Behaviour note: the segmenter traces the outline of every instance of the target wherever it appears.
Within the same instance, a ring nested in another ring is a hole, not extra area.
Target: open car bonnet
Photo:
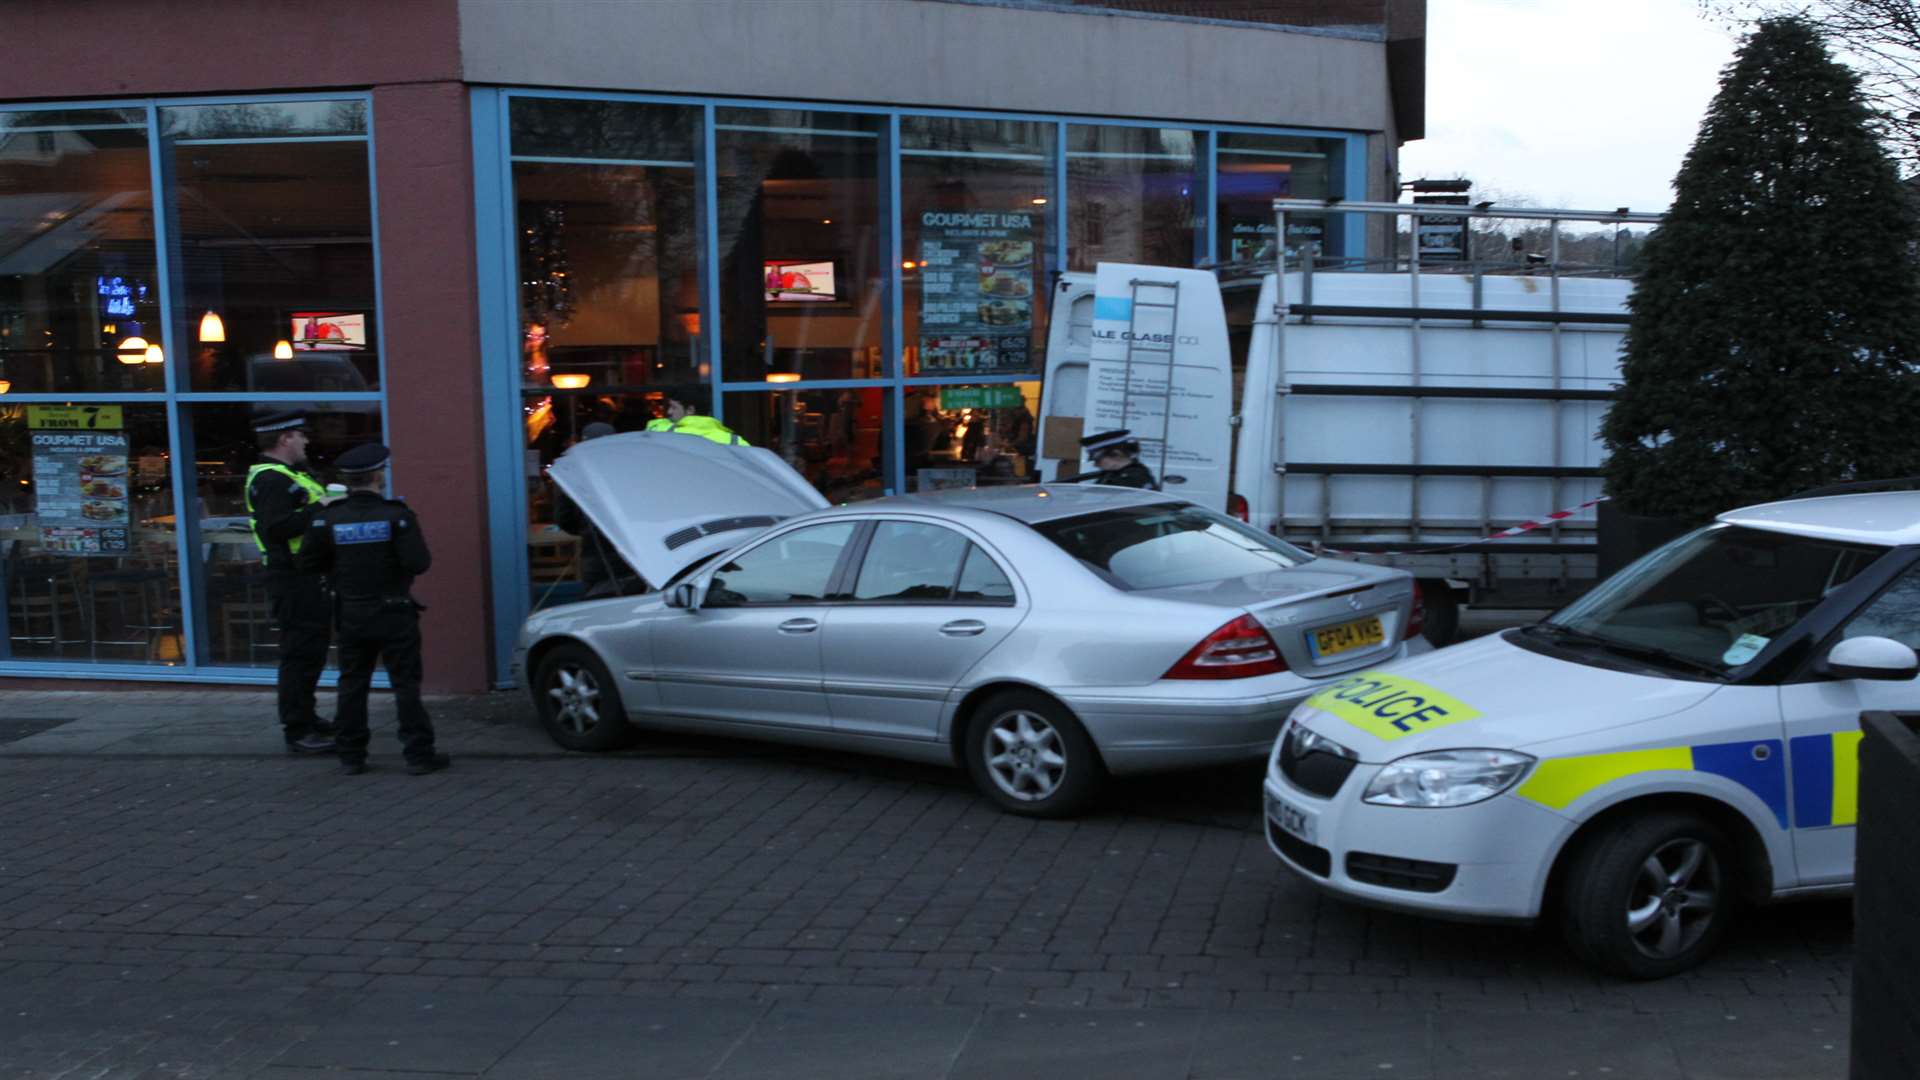
[[[659,588],[696,560],[738,545],[778,521],[830,504],[780,457],[763,448],[720,444],[697,436],[665,432],[634,432],[581,441],[552,464],[548,473],[631,567],[652,587]]]

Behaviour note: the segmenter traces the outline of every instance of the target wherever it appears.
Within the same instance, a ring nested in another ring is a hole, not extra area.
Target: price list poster
[[[36,521],[40,529],[43,549],[50,554],[79,555],[123,555],[129,551],[128,439],[122,427],[121,409],[116,406],[29,406]]]

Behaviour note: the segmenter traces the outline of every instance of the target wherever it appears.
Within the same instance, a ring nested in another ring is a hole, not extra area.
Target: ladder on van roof
[[[1129,279],[1130,303],[1128,334],[1124,357],[1120,427],[1132,430],[1136,358],[1147,357],[1153,370],[1147,373],[1149,378],[1156,374],[1161,378],[1157,396],[1148,390],[1140,396],[1157,398],[1160,406],[1159,458],[1153,474],[1156,485],[1165,486],[1175,368],[1175,350],[1180,292],[1179,282]],[[1156,333],[1154,329],[1163,317],[1157,314],[1143,328],[1142,311],[1164,313],[1165,333]],[[1170,292],[1171,300],[1143,299],[1142,289],[1155,290],[1147,295],[1160,296],[1162,291]],[[1136,440],[1142,434],[1134,431]]]
[[[1286,238],[1289,213],[1319,217],[1355,213],[1387,220],[1394,249],[1385,269],[1409,274],[1408,306],[1361,307],[1315,304],[1313,286],[1316,262],[1338,271],[1375,269],[1379,262],[1362,258],[1319,257],[1315,251],[1295,255],[1291,268],[1301,272],[1301,303],[1290,304],[1285,283],[1290,261],[1283,241],[1268,269],[1276,274],[1276,322],[1283,327],[1291,316],[1310,324],[1316,316],[1407,319],[1411,368],[1406,386],[1309,384],[1289,385],[1284,333],[1275,334],[1278,409],[1288,394],[1339,396],[1397,396],[1411,399],[1408,464],[1364,465],[1329,462],[1288,462],[1284,425],[1279,425],[1273,466],[1283,476],[1275,518],[1277,532],[1286,536],[1286,472],[1323,475],[1319,528],[1323,545],[1332,540],[1332,516],[1327,482],[1335,475],[1405,475],[1411,480],[1407,541],[1423,542],[1420,476],[1478,476],[1481,481],[1480,535],[1492,532],[1491,478],[1496,475],[1535,475],[1550,481],[1552,508],[1560,507],[1561,480],[1598,471],[1568,467],[1562,459],[1562,415],[1557,407],[1552,412],[1552,461],[1550,466],[1462,466],[1420,461],[1421,405],[1425,400],[1482,397],[1528,398],[1556,402],[1610,398],[1612,392],[1564,388],[1561,331],[1565,325],[1625,324],[1625,313],[1568,310],[1562,305],[1562,277],[1593,276],[1591,267],[1568,268],[1560,256],[1562,222],[1658,225],[1663,215],[1647,213],[1477,206],[1282,198],[1273,201],[1277,237]],[[1422,328],[1427,318],[1470,323],[1475,329],[1490,323],[1547,323],[1551,336],[1551,385],[1537,389],[1423,386],[1421,364]],[[1485,307],[1483,283],[1487,268],[1472,262],[1470,246],[1449,267],[1422,255],[1421,219],[1458,218],[1463,229],[1474,219],[1518,219],[1548,222],[1550,254],[1542,261],[1500,267],[1550,279],[1550,301],[1547,310],[1504,310]],[[1420,284],[1423,273],[1472,274],[1469,308],[1423,307]],[[1340,547],[1358,551],[1393,548],[1406,543],[1341,542]],[[1403,261],[1400,253],[1399,220],[1408,218],[1410,250]],[[1548,536],[1549,546],[1561,540],[1557,521]],[[1498,549],[1516,553],[1517,544]]]

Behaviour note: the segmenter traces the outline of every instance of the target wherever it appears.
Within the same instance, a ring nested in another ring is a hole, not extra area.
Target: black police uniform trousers
[[[326,664],[331,639],[332,610],[322,578],[318,575],[270,569],[265,580],[273,618],[280,631],[279,659],[277,679],[278,711],[286,740],[291,742],[309,734],[317,717],[315,709],[315,689]]]
[[[384,661],[395,696],[398,733],[407,762],[418,763],[430,759],[435,752],[433,728],[421,698],[422,662],[418,612],[410,599],[340,599],[338,613],[341,659],[335,744],[343,762],[364,762],[370,740],[368,717],[368,695],[376,663]]]

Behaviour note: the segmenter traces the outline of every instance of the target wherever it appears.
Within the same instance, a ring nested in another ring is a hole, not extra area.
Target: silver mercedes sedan
[[[553,739],[573,750],[622,746],[637,728],[726,734],[838,748],[964,767],[987,798],[1018,815],[1065,816],[1086,807],[1108,776],[1265,757],[1290,709],[1330,679],[1425,649],[1415,584],[1406,572],[1315,557],[1233,519],[1157,491],[1066,484],[971,489],[832,506],[772,452],[669,433],[630,433],[581,442],[553,464],[549,475],[592,523],[581,543],[619,564],[625,592],[535,612],[522,627],[512,665]]]

